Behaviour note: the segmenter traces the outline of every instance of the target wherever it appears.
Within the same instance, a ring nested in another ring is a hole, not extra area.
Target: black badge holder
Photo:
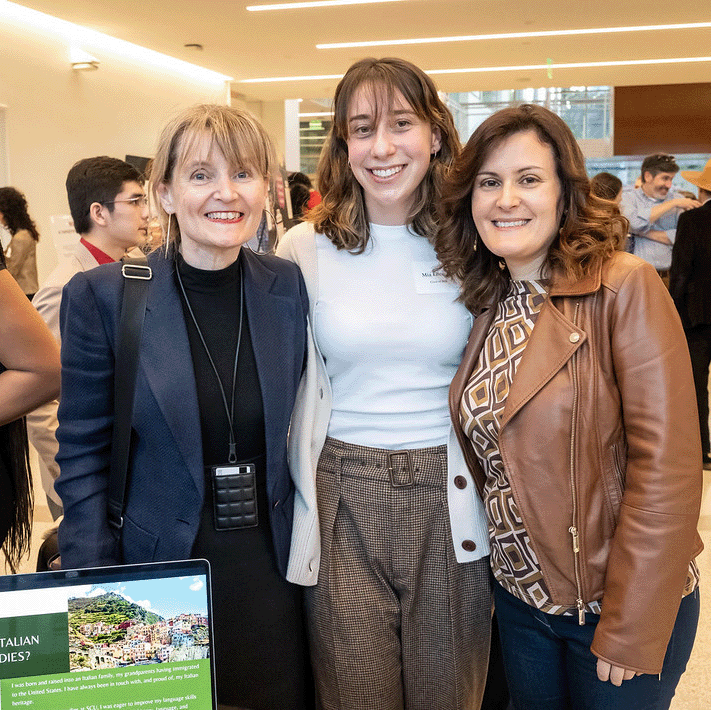
[[[152,277],[152,271],[144,255],[137,258],[124,258],[122,268],[124,287],[114,371],[114,415],[107,506],[108,524],[120,533],[122,527],[129,459],[131,430],[139,350],[146,307],[149,281]]]
[[[256,466],[254,462],[239,464],[225,464],[210,467],[212,477],[214,525],[216,530],[233,530],[254,527],[258,526],[256,479]]]

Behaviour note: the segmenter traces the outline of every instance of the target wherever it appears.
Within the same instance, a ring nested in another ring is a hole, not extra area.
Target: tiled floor
[[[695,646],[687,671],[682,679],[671,707],[672,710],[708,710],[711,706],[711,612],[705,603],[704,592],[711,588],[706,582],[711,579],[711,472],[704,472],[704,493],[699,528],[705,547],[699,558],[702,597],[701,616]],[[34,572],[38,549],[47,530],[54,526],[47,506],[44,494],[39,492],[35,508],[32,550],[27,560],[22,564],[21,572]],[[42,491],[38,478],[35,482],[35,490]],[[33,459],[33,471],[37,468]]]

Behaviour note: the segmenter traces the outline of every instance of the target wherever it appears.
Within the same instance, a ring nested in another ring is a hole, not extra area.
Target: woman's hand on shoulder
[[[597,673],[599,680],[606,682],[609,680],[614,686],[621,686],[623,682],[632,678],[636,675],[642,675],[634,670],[625,669],[611,664],[598,658],[597,663]]]

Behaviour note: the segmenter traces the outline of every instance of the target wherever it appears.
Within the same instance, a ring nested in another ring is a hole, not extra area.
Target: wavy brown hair
[[[552,148],[562,192],[562,214],[560,228],[549,249],[544,269],[550,273],[562,273],[570,280],[578,280],[624,245],[628,224],[616,208],[612,213],[610,203],[592,194],[583,156],[574,135],[562,119],[549,110],[537,105],[524,104],[517,107],[503,109],[486,119],[471,136],[464,149],[452,166],[442,190],[441,209],[441,225],[435,241],[435,247],[444,272],[460,282],[462,291],[460,298],[471,311],[478,313],[483,308],[504,298],[509,289],[510,275],[502,260],[491,252],[478,236],[472,214],[471,199],[474,182],[488,156],[512,135],[524,131],[534,131],[541,142]]]
[[[351,171],[348,161],[348,111],[354,96],[362,88],[371,93],[373,103],[378,114],[389,109],[393,102],[396,92],[400,93],[419,118],[440,131],[441,148],[431,160],[429,168],[417,191],[410,216],[411,229],[418,235],[433,239],[437,226],[436,203],[440,190],[444,172],[459,152],[460,144],[451,113],[439,97],[433,81],[419,68],[407,61],[396,58],[365,58],[352,65],[338,84],[335,95],[332,127],[321,154],[317,171],[317,184],[323,200],[308,214],[316,231],[326,235],[338,249],[346,249],[356,254],[362,253],[369,239],[369,226],[362,188]]]

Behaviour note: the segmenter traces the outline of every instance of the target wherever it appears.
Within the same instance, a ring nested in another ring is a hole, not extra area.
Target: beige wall
[[[202,84],[162,70],[155,70],[103,51],[98,71],[78,72],[71,69],[67,44],[56,37],[4,21],[0,26],[0,104],[6,106],[7,160],[9,183],[26,193],[32,215],[41,233],[38,256],[40,282],[57,263],[49,227],[49,215],[68,213],[64,183],[68,169],[77,159],[102,154],[123,158],[127,154],[151,156],[158,133],[167,118],[183,107],[201,101],[224,103],[228,100],[224,84]]]

